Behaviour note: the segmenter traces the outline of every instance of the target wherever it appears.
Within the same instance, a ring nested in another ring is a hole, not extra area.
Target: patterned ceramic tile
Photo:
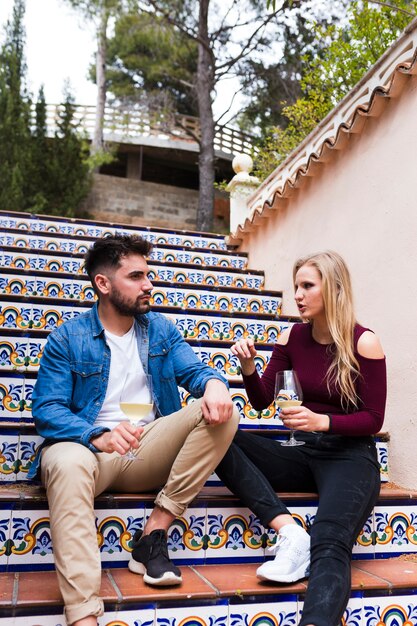
[[[195,351],[204,364],[208,365],[227,378],[236,379],[241,377],[240,366],[238,358],[232,354],[229,348],[216,348],[205,346],[203,347],[195,347]],[[270,360],[271,353],[271,349],[258,349],[255,361],[257,371],[262,374]]]
[[[134,508],[118,509],[96,509],[97,523],[97,531],[102,563],[106,566],[110,566],[116,562],[122,562],[126,563],[129,559],[131,550],[131,540],[135,532],[143,529],[144,523],[145,510],[144,506],[137,507],[136,504]]]
[[[207,531],[208,539],[207,543],[206,562],[221,560],[234,560],[238,559],[253,560],[259,560],[263,558],[267,537],[266,531],[255,515],[246,508],[238,508],[234,505],[221,507],[207,508]]]
[[[151,305],[165,306],[212,311],[224,311],[262,313],[279,314],[281,303],[281,298],[273,296],[253,294],[236,294],[228,292],[215,292],[189,289],[164,287],[157,286],[152,293]]]
[[[38,371],[39,369],[40,362],[47,339],[43,338],[29,337],[27,340],[26,367],[28,371]]]
[[[132,610],[122,610],[114,612],[106,611],[104,615],[98,619],[98,626],[155,626],[156,616],[155,608],[136,608]]]
[[[19,275],[10,274],[6,272],[2,272],[0,276],[0,294],[18,296],[31,297],[36,290],[36,277],[34,276]]]
[[[25,380],[23,376],[2,376],[0,380],[0,421],[17,420],[21,420],[25,407],[24,401],[25,397]]]
[[[353,556],[357,558],[363,558],[363,556],[369,557],[375,555],[375,521],[374,512],[372,512],[358,536],[353,548]]]
[[[367,597],[363,599],[363,621],[357,626],[415,626],[417,623],[417,595],[398,595],[394,597]]]
[[[215,252],[196,252],[192,250],[175,250],[159,249],[158,247],[154,247],[150,257],[151,260],[156,260],[164,262],[171,262],[195,264],[205,266],[214,267],[218,266],[223,267],[227,267],[239,269],[245,269],[247,266],[247,257],[232,255],[234,256],[219,254]]]
[[[363,626],[366,624],[363,620],[363,599],[360,597],[351,597],[349,601],[341,621],[340,626]],[[301,619],[304,603],[302,600],[298,600],[299,619]],[[372,626],[381,626],[383,625],[375,622],[375,625],[372,621]]]
[[[194,564],[203,563],[206,555],[205,545],[206,545],[207,532],[206,507],[191,507],[187,509],[181,518],[176,518],[170,527],[168,533],[168,545],[170,557],[177,563],[181,564],[191,562]],[[150,509],[146,512],[150,515]]]
[[[8,565],[14,569],[19,568],[28,564],[35,565],[53,565],[53,553],[48,510],[27,510],[17,509],[12,511],[11,522],[11,531],[10,535],[11,543],[10,553]]]
[[[183,234],[166,232],[150,231],[146,229],[136,228],[131,228],[120,226],[116,228],[91,224],[80,224],[57,220],[48,220],[33,218],[25,218],[19,221],[13,218],[3,219],[2,224],[3,228],[18,228],[22,230],[31,230],[35,232],[48,233],[59,233],[71,236],[103,237],[116,232],[123,234],[139,234],[153,243],[158,244],[166,244],[196,248],[207,248],[223,250],[227,249],[224,239],[214,237],[195,234]]]
[[[36,380],[35,378],[30,378],[26,377],[24,382],[23,397],[23,401],[21,417],[23,421],[27,422],[32,420],[32,396],[33,390]]]
[[[381,478],[381,482],[388,482],[389,480],[388,452],[388,442],[376,441],[376,447],[380,466]]]
[[[298,622],[298,605],[296,596],[287,596],[279,602],[267,602],[263,601],[258,603],[229,605],[229,626],[295,626]]]
[[[27,354],[28,342],[26,337],[16,337],[11,336],[7,337],[0,337],[0,370],[6,370],[25,371],[27,364]]]
[[[29,302],[9,303],[5,301],[0,302],[0,328],[14,330],[26,330],[30,328],[32,316],[32,309],[33,305]]]
[[[34,330],[52,330],[72,318],[89,310],[90,307],[83,307],[81,306],[71,307],[71,305],[63,306],[53,306],[46,304],[34,304],[33,307],[31,321],[31,328]]]
[[[0,507],[0,571],[6,571],[8,566],[8,562],[10,551],[11,518],[11,511],[9,505],[4,505],[6,506]]]
[[[196,606],[194,605],[181,607],[161,608],[157,608],[156,613],[156,621],[155,626],[228,626],[228,605],[224,602],[209,606]]]
[[[363,601],[361,597],[357,597],[350,598],[342,619],[342,626],[362,626],[363,622]]]
[[[18,472],[16,477],[18,481],[22,481],[27,480],[27,475],[38,448],[44,439],[38,435],[32,434],[34,435],[20,435],[17,459],[18,467]]]
[[[288,322],[278,321],[274,322],[262,320],[258,320],[229,318],[206,315],[205,317],[189,314],[185,310],[174,314],[170,313],[166,315],[171,318],[185,338],[203,340],[219,340],[236,341],[242,338],[251,337],[258,343],[267,343],[271,344],[275,343],[280,334],[291,324]]]
[[[249,403],[246,392],[243,387],[239,388],[234,387],[230,389],[231,396],[233,401],[237,407],[241,416],[240,423],[240,427],[248,427],[252,428],[256,427],[277,428],[283,427],[282,422],[276,414],[275,406],[273,404],[262,412],[255,411]],[[195,399],[186,391],[182,388],[179,388],[181,403],[184,406]]]
[[[19,449],[19,437],[17,432],[11,432],[9,431],[7,435],[0,434],[0,482],[16,482],[16,475],[18,467]]]
[[[375,550],[376,554],[387,553],[388,556],[397,553],[415,553],[417,550],[417,503],[413,503],[412,505],[406,506],[402,504],[381,507],[377,506],[374,511],[376,543]]]
[[[33,295],[45,298],[51,298],[70,299],[75,297],[73,285],[76,283],[76,280],[62,278],[58,276],[54,277],[42,277],[38,276],[36,279],[36,286]]]

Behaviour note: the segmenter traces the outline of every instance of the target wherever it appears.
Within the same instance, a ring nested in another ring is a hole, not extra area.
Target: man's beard
[[[141,314],[147,313],[150,309],[150,303],[146,301],[142,301],[139,296],[134,302],[132,302],[126,299],[117,289],[118,288],[113,287],[112,293],[110,294],[109,299],[110,302],[115,308],[120,315],[125,316],[132,317],[136,315]]]

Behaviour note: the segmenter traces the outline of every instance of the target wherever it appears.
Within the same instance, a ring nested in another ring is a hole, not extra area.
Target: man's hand
[[[131,448],[137,449],[139,446],[139,439],[144,429],[141,426],[136,428],[128,422],[123,421],[116,426],[113,430],[105,432],[98,436],[91,439],[91,443],[102,452],[110,453],[117,452],[122,455],[126,454]]]
[[[214,425],[223,423],[227,421],[232,417],[233,411],[233,403],[229,391],[222,381],[216,379],[210,379],[206,385],[202,401],[202,410],[203,416],[207,423]]]

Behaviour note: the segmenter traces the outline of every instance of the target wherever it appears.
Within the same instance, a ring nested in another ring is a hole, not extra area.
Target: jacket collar
[[[97,337],[101,335],[105,330],[102,324],[98,314],[98,302],[96,302],[91,310],[91,323],[92,327],[93,337]],[[147,328],[150,322],[147,313],[143,315],[139,315],[135,316],[136,323],[145,328]]]

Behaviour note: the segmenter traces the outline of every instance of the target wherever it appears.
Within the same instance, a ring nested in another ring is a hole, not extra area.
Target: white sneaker
[[[299,525],[287,524],[279,532],[275,545],[269,549],[276,554],[274,560],[266,562],[257,569],[257,576],[262,580],[268,580],[277,582],[288,583],[295,582],[307,576],[310,562],[310,538],[307,532]]]

